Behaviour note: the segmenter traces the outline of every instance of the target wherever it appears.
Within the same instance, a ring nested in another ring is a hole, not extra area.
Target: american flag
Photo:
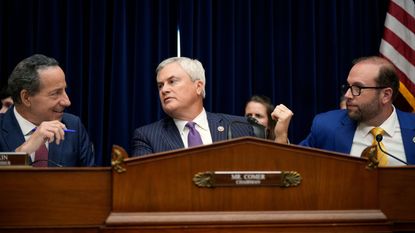
[[[388,11],[386,16],[384,32],[380,47],[380,51],[381,55],[393,63],[397,69],[400,80],[400,93],[404,98],[408,104],[412,107],[412,111],[415,111],[415,0],[391,0],[389,3]]]

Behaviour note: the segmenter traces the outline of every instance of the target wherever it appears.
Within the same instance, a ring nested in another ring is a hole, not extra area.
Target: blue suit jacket
[[[179,131],[176,126],[173,119],[169,117],[161,120],[138,128],[134,131],[132,142],[132,156],[136,156],[167,151],[172,150],[179,149],[184,147]],[[234,138],[245,136],[254,136],[253,128],[248,123],[244,117],[235,116],[224,114],[213,113],[207,112],[207,118],[213,142],[215,142],[227,139],[229,126],[232,124],[231,130],[233,139]],[[224,130],[219,132],[218,128],[218,127],[222,126]],[[246,122],[247,124],[237,124],[238,121]]]
[[[354,135],[357,125],[357,123],[348,117],[347,110],[336,110],[316,115],[312,124],[311,131],[305,140],[304,140],[299,144],[306,146],[349,154],[351,150]],[[408,164],[415,164],[415,114],[403,112],[396,109],[397,116],[400,124],[403,143],[407,161]]]
[[[54,166],[58,164],[62,166],[94,166],[94,155],[92,146],[87,133],[83,125],[78,117],[68,113],[64,113],[62,121],[68,129],[73,129],[77,131],[73,133],[65,133],[65,139],[58,145],[55,143],[50,143],[49,146],[48,159],[54,162],[49,162],[49,166]],[[12,107],[5,113],[0,115],[0,151],[10,152],[14,150],[26,141],[17,121]]]

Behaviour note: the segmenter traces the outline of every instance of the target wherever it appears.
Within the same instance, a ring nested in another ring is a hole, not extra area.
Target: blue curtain
[[[377,55],[382,35],[388,0],[344,0],[340,1],[308,0],[277,1],[273,0],[97,0],[0,0],[0,81],[3,86],[16,63],[33,53],[40,53],[57,58],[65,72],[69,94],[72,104],[68,111],[81,117],[95,145],[99,164],[105,166],[110,164],[110,151],[112,144],[118,144],[129,150],[132,133],[135,128],[162,118],[164,114],[160,106],[155,80],[155,69],[158,63],[165,58],[177,55],[177,27],[181,32],[181,55],[199,59],[204,64],[207,77],[205,107],[208,111],[242,115],[246,100],[253,94],[269,95],[275,104],[283,103],[295,112],[290,129],[290,139],[295,144],[307,135],[313,116],[317,113],[337,108],[340,96],[339,86],[345,81],[353,59],[362,56]]]

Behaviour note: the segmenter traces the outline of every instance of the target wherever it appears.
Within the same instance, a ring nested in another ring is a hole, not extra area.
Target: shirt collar
[[[14,107],[13,110],[17,121],[22,131],[23,135],[27,136],[28,135],[29,135],[36,126],[37,125],[35,125],[21,116],[16,109],[16,107]]]
[[[385,132],[385,134],[391,137],[393,137],[395,130],[396,127],[399,122],[398,121],[397,114],[394,106],[391,107],[393,107],[393,111],[391,115],[378,127],[382,128]],[[358,126],[358,130],[367,136],[374,127],[366,124],[364,123],[360,123]]]
[[[205,109],[203,108],[200,114],[193,119],[192,122],[195,122],[200,128],[204,130],[208,130],[209,129],[208,125],[207,116]],[[188,121],[181,120],[177,119],[174,119],[174,121],[176,125],[180,132],[183,132],[185,128],[185,126]]]

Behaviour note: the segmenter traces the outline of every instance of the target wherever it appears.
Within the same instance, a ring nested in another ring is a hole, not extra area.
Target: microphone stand
[[[247,117],[247,121],[249,122],[237,121],[232,121],[229,125],[227,139],[232,139],[232,126],[237,123],[240,124],[250,125],[253,129],[254,130],[254,134],[258,137],[266,139],[267,137],[267,133],[265,127],[258,122],[257,119],[256,119],[252,117]],[[259,135],[261,136],[258,136]]]
[[[376,135],[376,138],[375,136],[378,146],[382,152],[398,161],[406,165],[408,165],[408,163],[385,151],[383,149],[381,146],[380,142],[383,140],[383,136],[381,134],[377,134],[379,135]]]

